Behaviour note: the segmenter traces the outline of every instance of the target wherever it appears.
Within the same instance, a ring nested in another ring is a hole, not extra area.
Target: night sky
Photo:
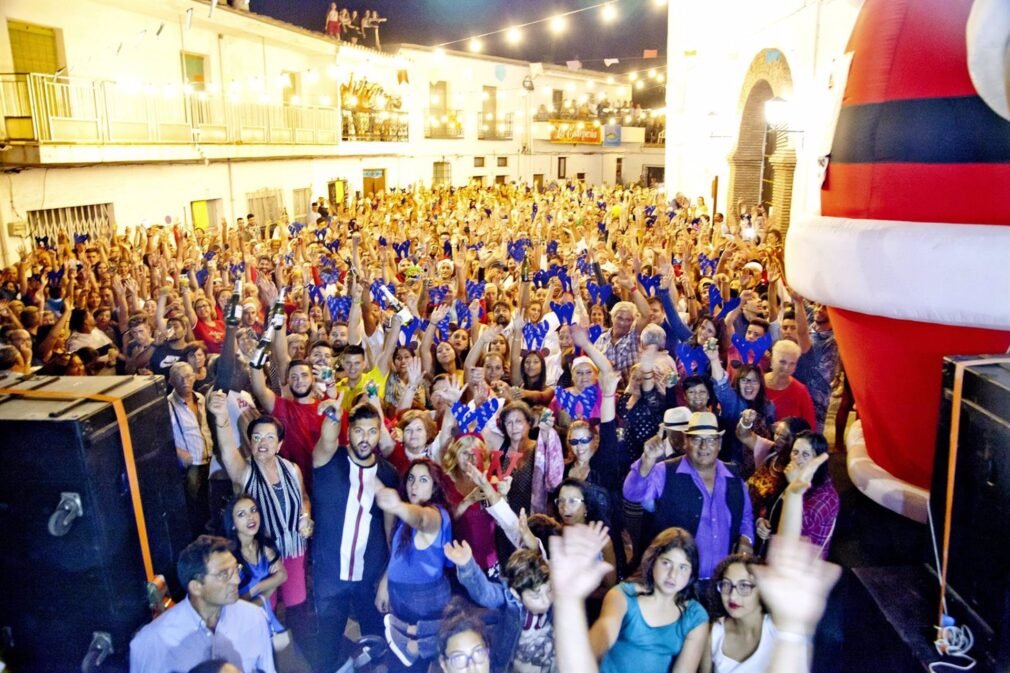
[[[530,61],[561,64],[570,60],[580,60],[586,69],[620,73],[665,65],[667,27],[665,7],[657,8],[655,0],[615,0],[618,18],[609,24],[602,23],[599,8],[569,16],[567,30],[558,37],[550,33],[547,23],[524,27],[522,44],[514,46],[506,44],[503,34],[483,38],[484,53]],[[597,4],[598,0],[579,2],[570,0],[360,0],[348,0],[337,5],[362,13],[366,9],[378,10],[388,21],[382,25],[380,34],[384,48],[399,43],[433,45],[456,40],[465,40],[446,47],[465,51],[470,36],[550,17],[554,14]],[[293,23],[311,30],[322,31],[329,4],[328,0],[251,0],[251,8],[255,12]],[[646,104],[654,100],[660,106],[664,95],[661,89],[636,92],[636,99]],[[643,49],[657,49],[659,58],[642,60]],[[606,58],[619,58],[621,63],[607,68],[602,61]]]

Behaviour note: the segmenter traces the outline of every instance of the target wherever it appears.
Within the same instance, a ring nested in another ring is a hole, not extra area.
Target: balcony
[[[409,138],[407,113],[403,111],[374,111],[343,110],[342,117],[342,138],[346,141],[387,142],[407,142]]]
[[[6,140],[40,144],[111,145],[200,145],[243,144],[332,145],[338,142],[339,111],[335,108],[246,102],[175,87],[161,89],[130,87],[107,81],[60,78],[38,74],[0,74],[0,113],[3,119],[0,136]]]
[[[505,114],[483,113],[478,116],[478,140],[512,140],[513,115],[511,113]]]
[[[426,121],[425,138],[432,139],[458,139],[463,138],[463,114],[461,110],[439,110],[427,109],[425,115]]]

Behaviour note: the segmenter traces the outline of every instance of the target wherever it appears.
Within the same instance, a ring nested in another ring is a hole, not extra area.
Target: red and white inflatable
[[[852,59],[821,196],[822,215],[793,225],[785,247],[788,280],[802,295],[828,305],[837,341],[855,396],[862,426],[849,435],[851,473],[853,444],[864,438],[870,468],[857,466],[853,479],[881,503],[924,521],[924,494],[930,483],[940,402],[942,356],[953,354],[1003,353],[1010,347],[1010,127],[1007,92],[1010,34],[1010,3],[1004,0],[959,0],[866,0],[847,47]]]

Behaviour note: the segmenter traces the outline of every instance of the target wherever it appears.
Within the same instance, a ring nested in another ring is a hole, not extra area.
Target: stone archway
[[[793,182],[796,162],[796,151],[789,133],[769,131],[765,118],[765,103],[776,96],[788,100],[792,98],[793,86],[790,68],[783,53],[776,49],[764,49],[752,60],[743,84],[738,105],[740,124],[736,145],[729,158],[730,174],[727,214],[736,212],[737,202],[742,198],[747,205],[762,203],[762,192],[771,209],[771,223],[785,233],[788,229],[790,220]],[[763,178],[769,181],[767,186],[762,184]]]

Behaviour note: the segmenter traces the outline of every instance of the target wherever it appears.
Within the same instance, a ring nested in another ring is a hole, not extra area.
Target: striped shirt
[[[341,582],[376,582],[385,569],[388,553],[383,514],[375,502],[375,490],[381,486],[396,488],[399,480],[395,468],[381,457],[370,467],[361,466],[352,461],[347,448],[341,446],[329,462],[314,469],[314,488],[311,494],[315,519],[315,532],[311,539],[313,558],[313,573],[317,595],[324,597],[336,594]]]

